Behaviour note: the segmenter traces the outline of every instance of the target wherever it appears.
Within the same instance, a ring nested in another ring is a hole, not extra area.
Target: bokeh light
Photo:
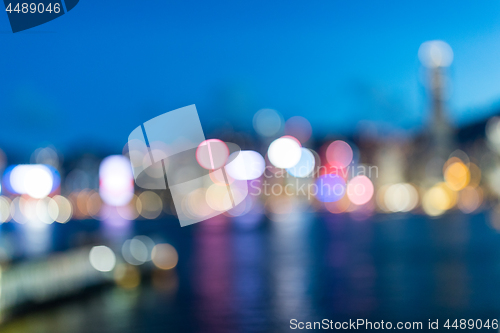
[[[187,195],[184,200],[183,204],[186,209],[188,214],[195,218],[205,218],[209,216],[213,213],[213,210],[208,203],[206,199],[208,197],[207,194],[208,191],[204,188],[198,188]],[[216,186],[219,188],[224,188],[214,184],[211,186]],[[226,192],[227,194],[227,188],[225,188]]]
[[[347,195],[351,202],[357,205],[362,205],[370,201],[374,193],[374,189],[372,181],[367,177],[363,175],[359,175],[361,176],[356,176],[350,180],[347,186]]]
[[[347,142],[340,140],[338,140],[331,143],[328,147],[326,151],[326,159],[330,165],[338,165],[343,168],[347,167],[351,162],[353,158],[353,150]]]
[[[456,161],[458,162],[454,162],[447,167],[444,173],[444,177],[447,185],[453,190],[458,191],[464,188],[469,184],[470,178],[470,174],[469,170],[465,164],[460,161]]]
[[[125,261],[133,265],[139,265],[143,264],[150,259],[150,255],[149,250],[145,243],[140,239],[135,238],[131,239],[125,241],[122,247],[122,255]]]
[[[428,190],[424,195],[422,201],[422,208],[424,209],[425,213],[431,216],[437,216],[441,215],[445,212],[450,209],[456,204],[457,196],[456,192],[452,190],[444,183],[439,183]]]
[[[411,185],[411,184],[399,183],[388,186],[386,190],[383,193],[383,197],[382,199],[387,210],[391,212],[407,212],[413,210],[417,206],[418,202],[418,193],[414,186]]]
[[[89,261],[93,268],[99,271],[104,272],[108,272],[114,269],[116,262],[116,258],[114,253],[109,247],[101,245],[103,246],[95,246],[90,250],[89,257]]]
[[[315,166],[315,157],[309,149],[305,148],[301,148],[301,156],[299,162],[291,168],[287,168],[287,172],[291,175],[298,178],[302,178],[309,177],[313,173]]]
[[[52,198],[47,197],[45,198],[37,201],[36,204],[36,215],[39,221],[44,222],[42,223],[50,224],[54,222],[55,220],[52,216],[57,216],[59,212],[58,206]]]
[[[164,242],[163,244],[159,244],[155,245],[152,251],[152,260],[155,266],[163,270],[168,270],[174,268],[177,264],[178,260],[178,256],[177,252],[173,246]]]
[[[8,197],[2,196],[0,196],[0,221],[1,223],[10,221],[11,217],[10,210],[11,201]]]
[[[450,66],[453,60],[453,52],[450,46],[446,42],[439,40],[435,40],[422,43],[419,49],[418,54],[420,60],[424,66],[432,68],[439,67],[446,67]]]
[[[57,222],[62,223],[66,223],[71,219],[73,210],[70,201],[64,197],[59,195],[55,195],[57,196],[52,197],[52,201],[50,201],[49,206],[49,214],[52,219]]]
[[[159,195],[154,192],[150,191],[143,191],[138,197],[136,203],[136,208],[140,215],[147,219],[154,219],[158,217],[161,213],[163,208],[163,204],[162,200]]]
[[[233,153],[230,158],[230,161],[225,168],[227,172],[232,178],[240,180],[250,180],[258,178],[264,173],[265,169],[265,161],[263,157],[258,152],[250,150],[245,150]]]
[[[277,139],[270,144],[268,151],[268,157],[270,162],[275,166],[279,168],[290,168],[296,165],[300,160],[302,152],[301,147],[295,140],[286,137],[282,137]]]
[[[140,271],[135,266],[125,264],[121,263],[123,264],[118,264],[115,270],[113,275],[115,283],[120,287],[124,289],[128,289],[128,290],[137,288],[139,286],[141,279]]]
[[[475,188],[471,186],[466,186],[463,190],[459,192],[457,206],[462,212],[468,214],[478,210],[481,205],[483,201],[483,193],[481,188]]]
[[[287,120],[285,124],[285,134],[292,136],[298,139],[302,144],[308,141],[312,134],[312,129],[311,125],[307,119],[303,117],[299,116],[294,116]]]
[[[266,137],[270,137],[278,134],[282,130],[284,121],[282,116],[276,111],[272,109],[262,109],[257,112],[254,116],[253,121],[253,126],[256,132],[262,136]]]
[[[51,193],[53,186],[53,178],[51,170],[46,165],[19,165],[14,167],[10,173],[10,186],[13,191],[18,194],[26,194],[34,198],[43,198]]]
[[[202,142],[198,147],[196,151],[196,158],[201,167],[209,170],[213,170],[218,169],[224,166],[229,156],[229,149],[227,145],[223,141],[216,139],[210,139]]]
[[[138,202],[138,198],[135,194],[131,201],[127,205],[121,206],[116,207],[116,211],[120,216],[126,220],[133,220],[137,219],[140,215],[140,214],[137,208],[140,204],[141,209],[142,207],[142,203]]]
[[[133,198],[134,192],[134,180],[130,162],[126,157],[119,155],[113,155],[105,158],[101,163],[99,169],[99,192],[102,199],[106,204],[113,206],[121,206],[126,204]]]
[[[207,189],[205,197],[206,201],[210,208],[216,211],[220,211],[220,212],[228,210],[232,207],[232,204],[229,196],[227,187],[223,187],[213,184]]]
[[[101,210],[102,204],[102,200],[98,192],[92,191],[88,197],[86,204],[86,208],[89,216],[90,216],[97,219],[99,218],[99,214]]]
[[[341,177],[335,174],[328,174],[320,176],[315,183],[316,187],[314,188],[315,192],[314,194],[319,201],[324,202],[334,202],[339,200],[345,195],[346,185],[345,180]]]

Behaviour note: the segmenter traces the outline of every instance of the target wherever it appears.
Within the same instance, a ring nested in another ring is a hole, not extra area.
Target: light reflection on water
[[[233,311],[232,304],[234,297],[232,287],[233,273],[231,269],[232,250],[229,229],[229,222],[224,215],[220,215],[213,218],[200,225],[200,227],[194,235],[194,268],[192,272],[193,286],[195,297],[197,301],[193,303],[194,308],[192,314],[199,322],[199,326],[209,331],[218,332],[231,332],[236,330],[231,320]]]
[[[38,220],[29,220],[24,224],[19,225],[18,232],[19,237],[20,235],[20,240],[24,246],[24,254],[31,257],[38,256],[48,253],[50,250],[53,226],[42,222]]]
[[[300,314],[300,318],[313,318],[312,291],[313,286],[311,282],[314,271],[314,261],[312,257],[312,244],[307,241],[311,226],[311,215],[307,215],[302,213],[297,213],[295,218],[284,221],[271,222],[270,240],[271,294],[272,304],[277,317],[281,321],[286,322]],[[298,214],[304,214],[299,217]]]
[[[154,234],[170,239],[179,252],[178,277],[173,285],[169,276],[152,277],[135,290],[127,291],[112,287],[29,312],[5,324],[3,332],[88,332],[90,321],[94,332],[140,332],[148,330],[159,330],[177,332],[287,332],[290,319],[310,321],[326,318],[334,320],[354,319],[427,321],[436,318],[498,318],[500,310],[500,235],[488,227],[484,215],[450,215],[437,219],[407,215],[386,217],[376,216],[370,220],[355,221],[344,215],[315,216],[308,213],[288,220],[268,221],[259,228],[250,229],[234,228],[229,219],[221,216],[194,226],[180,229],[176,223],[138,222],[127,228],[127,233]],[[170,287],[163,289],[161,280]]]

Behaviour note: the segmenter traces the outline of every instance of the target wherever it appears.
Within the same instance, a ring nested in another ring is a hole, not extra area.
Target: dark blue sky
[[[439,39],[447,41],[454,50],[455,59],[450,70],[451,84],[450,115],[455,123],[465,123],[486,117],[500,100],[500,5],[499,1],[341,1],[226,1],[217,3],[204,1],[100,1],[81,0],[78,6],[60,18],[25,32],[11,34],[6,13],[0,15],[1,64],[0,75],[0,144],[27,154],[42,144],[51,143],[65,152],[90,142],[101,142],[119,152],[131,130],[141,123],[161,113],[190,104],[196,104],[204,127],[210,128],[224,121],[231,121],[235,127],[251,131],[252,114],[263,107],[276,108],[286,117],[302,115],[310,120],[316,133],[346,133],[354,131],[359,120],[372,120],[406,128],[417,128],[425,122],[426,110],[425,94],[419,78],[420,70],[417,54],[420,44],[426,40]]]

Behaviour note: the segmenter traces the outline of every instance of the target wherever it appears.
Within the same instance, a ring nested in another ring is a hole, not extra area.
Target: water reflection
[[[283,220],[278,220],[272,223],[270,242],[271,251],[270,260],[272,278],[270,280],[273,306],[279,321],[283,325],[287,325],[291,318],[310,318],[307,320],[314,320],[313,314],[312,295],[311,291],[314,260],[312,260],[312,244],[307,241],[311,226],[310,214],[296,213],[289,221]]]
[[[232,320],[234,307],[232,303],[234,295],[232,293],[232,255],[229,219],[223,215],[219,215],[208,220],[201,224],[195,235],[194,248],[194,268],[192,272],[193,284],[197,301],[194,306],[194,313],[200,326],[207,332],[234,332],[236,329]]]
[[[132,237],[134,222],[126,219],[118,214],[115,207],[108,206],[104,206],[105,213],[100,225],[100,232],[104,239],[108,240],[113,246],[119,249],[125,240]]]
[[[265,331],[269,323],[269,314],[266,310],[268,304],[267,268],[265,264],[269,249],[265,239],[256,229],[249,232],[239,230],[232,236],[232,252],[234,257],[233,261],[234,265],[232,272],[234,279],[233,288],[235,297],[233,305],[240,332],[260,332]]]
[[[427,319],[451,316],[496,318],[500,313],[500,288],[496,282],[500,277],[500,236],[488,226],[484,214],[463,218],[450,215],[437,219],[408,215],[393,215],[389,218],[378,216],[359,221],[351,219],[348,215],[319,215],[303,212],[288,217],[270,220],[250,228],[242,228],[223,215],[202,223],[184,233],[179,233],[178,225],[165,223],[147,224],[147,229],[163,240],[173,240],[179,254],[178,268],[164,271],[154,268],[141,278],[141,284],[131,291],[111,286],[45,308],[39,308],[6,323],[3,332],[130,332],[153,329],[189,332],[237,332],[288,331],[290,319],[309,321],[327,318],[338,320],[365,318],[376,320],[407,320],[427,322]],[[141,229],[141,221],[128,224],[102,222],[99,230],[111,243],[130,238],[135,230]],[[17,236],[25,231],[15,230]]]
[[[24,244],[24,255],[29,257],[38,256],[48,253],[51,248],[51,242],[53,229],[53,225],[47,224],[38,220],[29,220],[24,224],[19,225],[19,233],[21,244]]]

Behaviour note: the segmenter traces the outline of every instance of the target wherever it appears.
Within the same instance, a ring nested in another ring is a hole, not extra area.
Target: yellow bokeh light
[[[424,209],[425,213],[431,216],[437,216],[442,215],[446,211],[452,208],[456,204],[457,196],[456,192],[450,189],[447,185],[448,184],[440,183],[430,189],[424,194],[422,202],[422,208]]]
[[[208,216],[213,213],[213,208],[207,203],[206,196],[208,199],[207,190],[203,188],[199,188],[188,194],[186,198],[186,207],[191,215],[197,218],[203,218]]]
[[[163,208],[163,203],[159,195],[154,192],[150,191],[146,191],[141,193],[138,197],[136,201],[136,208],[140,215],[147,219],[155,219],[160,215]]]
[[[457,191],[461,190],[466,187],[469,183],[470,179],[470,172],[467,166],[462,162],[457,161],[451,164],[447,167],[445,171],[444,176],[446,183],[452,190]]]
[[[229,196],[227,187],[223,187],[213,184],[208,189],[206,192],[206,202],[213,210],[218,211],[224,211],[229,210],[232,206],[232,204]]]
[[[127,264],[118,264],[114,272],[114,279],[116,284],[122,288],[127,289],[134,289],[139,286],[140,282],[140,273],[138,269],[134,266]]]

